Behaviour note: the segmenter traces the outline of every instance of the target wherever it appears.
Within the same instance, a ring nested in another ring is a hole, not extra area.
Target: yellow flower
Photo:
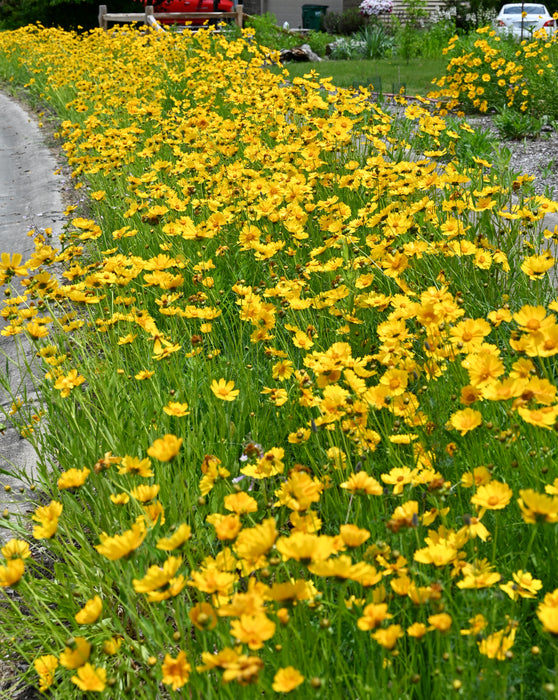
[[[471,499],[471,503],[480,507],[483,513],[485,509],[492,510],[504,509],[509,503],[513,495],[512,489],[505,483],[494,480],[478,487],[476,492]]]
[[[476,560],[472,563],[468,563],[463,566],[461,572],[464,578],[456,584],[459,589],[478,589],[491,587],[501,580],[501,575],[497,572],[493,571],[492,565],[485,559],[481,560]]]
[[[510,632],[508,628],[489,635],[484,639],[478,642],[479,652],[491,659],[504,660],[507,658],[507,653],[514,644],[516,630],[514,627]]]
[[[279,669],[275,675],[272,685],[273,690],[278,693],[289,693],[303,683],[304,677],[297,669],[291,666]]]
[[[239,515],[257,512],[258,508],[257,502],[253,497],[242,491],[236,493],[230,494],[224,498],[224,507],[228,510],[235,512]]]
[[[54,385],[54,388],[60,391],[62,399],[69,396],[71,390],[76,387],[85,382],[85,378],[78,374],[77,370],[73,369],[66,375],[59,376]]]
[[[103,603],[100,597],[97,595],[93,598],[88,600],[85,605],[75,616],[75,620],[80,624],[92,624],[98,620],[102,612]]]
[[[56,501],[52,501],[48,506],[41,506],[36,509],[35,513],[30,517],[41,524],[34,527],[33,532],[34,539],[49,539],[56,533],[58,526],[58,520],[62,512],[63,507],[61,502]]]
[[[429,629],[435,629],[441,632],[447,632],[450,628],[452,623],[452,619],[450,615],[446,613],[440,613],[428,616],[428,621],[432,627]]]
[[[77,675],[71,677],[71,681],[80,688],[83,692],[102,692],[106,686],[106,670],[103,668],[95,667],[88,663],[87,663],[77,669]]]
[[[325,560],[319,560],[309,564],[309,571],[319,576],[332,578],[353,580],[366,587],[373,586],[382,579],[382,573],[378,572],[375,567],[362,561],[353,564],[349,556],[342,555],[336,558],[329,558]]]
[[[426,634],[428,630],[427,626],[423,623],[415,622],[407,628],[407,635],[416,639],[420,639]]]
[[[161,438],[157,439],[147,451],[149,456],[164,462],[172,460],[178,453],[183,442],[182,438],[178,438],[174,435],[170,434],[166,434]]]
[[[259,657],[243,655],[240,650],[226,648],[221,651],[216,653],[206,652],[202,652],[202,661],[204,665],[197,667],[197,671],[200,672],[217,668],[224,668],[223,682],[227,683],[236,680],[239,684],[244,685],[257,682],[259,672],[263,667],[263,662]]]
[[[482,424],[482,414],[478,411],[470,408],[466,408],[452,414],[450,418],[450,425],[459,431],[462,436],[466,435],[466,434]]]
[[[135,591],[139,593],[149,593],[167,585],[175,575],[182,562],[182,558],[171,556],[161,566],[157,565],[150,566],[145,576],[141,579],[133,579],[132,583]]]
[[[234,389],[235,385],[234,381],[227,381],[223,378],[213,381],[210,387],[216,397],[222,400],[231,402],[235,400],[240,392]]]
[[[21,265],[22,259],[22,255],[18,253],[13,254],[11,258],[9,253],[4,252],[0,256],[0,275],[4,274],[9,280],[12,275],[23,276],[27,274],[27,269]]]
[[[525,259],[521,266],[521,270],[531,279],[536,280],[543,278],[547,271],[554,266],[555,260],[552,256],[549,251],[547,251],[541,255],[535,255],[527,257]]]
[[[262,648],[265,642],[275,634],[276,625],[263,613],[259,613],[252,615],[241,615],[239,620],[234,620],[231,624],[231,635],[237,639],[243,644],[247,644],[250,649],[255,650]]]
[[[499,586],[513,601],[518,600],[519,597],[524,598],[535,598],[538,592],[542,587],[542,581],[533,578],[530,573],[520,570],[512,574],[512,578],[513,580]]]
[[[269,551],[275,542],[277,535],[276,523],[274,518],[268,518],[252,528],[244,528],[239,534],[234,545],[234,550],[239,557],[248,561],[255,563]]]
[[[385,619],[390,619],[394,616],[388,613],[388,607],[386,603],[371,603],[364,608],[362,617],[357,620],[357,624],[358,628],[364,631],[368,631],[377,628]]]
[[[127,504],[130,500],[129,494],[123,492],[116,494],[110,494],[109,498],[113,504],[118,505],[123,505]]]
[[[356,494],[360,493],[368,495],[383,495],[383,488],[375,478],[369,475],[364,471],[362,470],[351,475],[348,480],[340,484],[340,487],[346,489],[352,493]]]
[[[414,560],[421,563],[430,564],[440,567],[445,566],[457,558],[457,551],[455,547],[446,541],[441,541],[437,543],[433,543],[427,547],[415,550],[414,555]]]
[[[180,689],[188,682],[190,674],[191,668],[184,651],[180,651],[175,659],[168,654],[166,654],[162,667],[163,677],[163,683],[171,686],[174,691]]]
[[[183,417],[189,415],[188,406],[187,402],[174,402],[170,401],[164,408],[163,406],[163,411],[168,415],[178,417]]]
[[[464,636],[475,635],[479,633],[485,628],[487,624],[486,620],[482,614],[478,614],[468,620],[471,626],[469,629],[464,629],[460,630],[460,634]]]
[[[15,539],[10,539],[0,550],[0,551],[7,560],[18,558],[25,559],[31,557],[31,552],[28,543],[23,540]]]
[[[548,606],[541,603],[537,610],[537,615],[542,624],[545,631],[558,636],[558,608],[554,606]]]
[[[189,612],[189,617],[193,625],[200,630],[210,630],[215,628],[217,624],[217,616],[213,607],[209,603],[203,602],[195,605]]]
[[[416,475],[417,470],[412,470],[408,467],[395,467],[387,474],[382,474],[381,478],[384,483],[393,485],[393,494],[397,495],[402,493],[405,485],[411,483]]]
[[[143,478],[149,478],[154,476],[153,470],[151,468],[151,461],[147,458],[140,460],[139,458],[126,455],[122,458],[118,473],[121,474],[129,474],[127,473],[135,474]]]
[[[302,600],[313,600],[318,593],[318,591],[312,582],[301,579],[297,579],[282,583],[273,583],[270,588],[265,594],[265,597],[278,602],[290,602],[295,603]]]
[[[38,657],[34,662],[34,667],[39,677],[40,684],[39,685],[39,689],[41,693],[45,692],[54,682],[55,671],[58,666],[58,661],[57,657],[51,654],[47,654]]]
[[[358,547],[370,538],[370,533],[368,530],[360,528],[351,524],[340,525],[340,534],[344,544],[350,547]]]
[[[558,405],[552,406],[544,406],[537,409],[530,409],[520,406],[516,409],[518,413],[524,421],[532,425],[549,429],[554,426],[558,418]]]
[[[75,637],[71,645],[72,646],[66,646],[64,651],[60,654],[59,661],[62,666],[70,669],[74,669],[79,667],[86,663],[89,658],[91,649],[91,644],[83,637]]]
[[[519,492],[520,496],[518,503],[520,507],[524,521],[529,524],[533,524],[540,520],[552,523],[558,522],[558,497],[539,493],[531,489],[524,489]]]
[[[324,561],[337,551],[334,537],[311,534],[300,532],[296,532],[287,537],[281,537],[277,540],[276,545],[277,550],[281,553],[284,561],[291,559],[307,563],[310,562]]]
[[[474,485],[478,487],[480,485],[489,483],[491,479],[491,473],[486,467],[482,465],[473,469],[473,472],[465,472],[462,476],[461,482],[463,486],[469,488]]]
[[[290,473],[287,482],[283,483],[279,489],[274,492],[278,499],[274,506],[283,505],[291,510],[298,511],[306,511],[313,502],[319,501],[324,485],[317,479],[312,478],[310,475],[303,471],[298,471],[293,469]]]
[[[389,650],[394,648],[399,638],[405,635],[400,625],[391,625],[386,628],[377,629],[371,636],[375,639],[378,644]]]
[[[157,541],[156,548],[166,551],[171,551],[180,547],[191,537],[191,527],[183,522],[169,538],[161,538]]]
[[[241,473],[256,479],[261,479],[277,475],[283,472],[284,468],[284,448],[274,447],[264,453],[255,464],[251,464],[241,469]]]
[[[242,526],[240,517],[236,514],[223,515],[219,513],[214,513],[206,517],[207,522],[214,526],[217,538],[222,541],[235,539],[239,532]]]
[[[281,360],[281,361],[272,366],[272,377],[279,381],[284,381],[290,378],[294,371],[293,367],[293,363],[289,360]]]
[[[123,639],[118,636],[114,636],[104,642],[102,648],[104,653],[108,655],[113,655],[117,653],[121,647]]]
[[[110,560],[114,561],[126,556],[139,547],[142,543],[146,536],[147,532],[144,522],[138,522],[133,524],[131,529],[126,531],[119,535],[115,535],[111,537],[104,533],[100,535],[101,544],[94,547],[98,552]]]
[[[141,381],[151,378],[155,373],[154,371],[144,370],[139,371],[134,377],[136,380]]]
[[[19,581],[22,577],[25,569],[25,565],[23,559],[17,558],[8,560],[6,566],[0,566],[0,587],[8,587],[12,586]]]
[[[133,498],[143,503],[145,503],[155,499],[159,493],[160,487],[158,484],[146,485],[148,484],[142,484],[132,489],[131,489],[130,493]]]
[[[59,477],[57,483],[59,489],[63,489],[76,488],[82,486],[91,471],[87,468],[80,469],[70,468]]]

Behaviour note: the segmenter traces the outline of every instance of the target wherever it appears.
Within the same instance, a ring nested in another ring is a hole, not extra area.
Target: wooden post
[[[236,7],[236,23],[239,28],[243,28],[243,5],[239,3]]]
[[[151,5],[146,5],[145,8],[145,21],[144,19],[145,24],[148,24],[148,16],[153,16],[154,12],[154,7]]]
[[[99,18],[98,16],[99,23],[99,27],[105,30],[106,31],[108,27],[108,23],[106,19],[105,20],[105,16],[107,13],[107,6],[105,5],[100,5],[99,8]]]

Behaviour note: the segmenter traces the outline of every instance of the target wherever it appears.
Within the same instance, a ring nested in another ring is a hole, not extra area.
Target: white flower
[[[362,14],[369,16],[374,16],[378,15],[382,13],[387,13],[391,12],[392,8],[392,0],[364,0],[359,4],[359,9]]]

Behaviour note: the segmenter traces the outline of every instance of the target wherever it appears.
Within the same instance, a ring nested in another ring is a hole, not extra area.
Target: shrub
[[[367,23],[367,19],[359,12],[358,8],[350,8],[340,13],[333,12],[325,14],[323,18],[323,27],[324,31],[330,34],[351,35],[359,32]]]
[[[507,107],[523,113],[554,118],[558,117],[558,103],[556,96],[558,89],[558,33],[549,39],[545,36],[518,44],[501,38],[488,25],[465,37],[454,36],[442,52],[450,57],[445,74],[435,82],[439,89],[430,96],[445,98],[448,109],[460,108],[466,111],[486,112],[491,109],[500,111]]]
[[[378,59],[383,58],[391,52],[394,43],[393,39],[388,33],[384,27],[380,25],[368,25],[362,29],[359,35],[363,45],[363,58]]]
[[[331,43],[332,39],[331,35],[327,33],[312,30],[308,34],[305,40],[313,51],[321,57],[325,56],[327,46]]]
[[[447,18],[441,18],[429,26],[426,31],[422,32],[420,38],[420,55],[426,58],[437,58],[441,55],[443,50],[448,44],[451,38],[455,33],[455,28],[452,22]]]
[[[255,30],[255,39],[258,44],[274,50],[279,50],[283,48],[291,48],[300,44],[300,38],[293,34],[283,31],[277,24],[276,17],[271,13],[266,13],[262,15],[253,15],[246,19],[246,26]]]
[[[502,138],[511,140],[537,136],[541,132],[542,123],[540,119],[534,116],[517,111],[517,110],[504,107],[499,114],[496,115],[493,120],[497,130]]]
[[[363,40],[358,37],[358,35],[354,35],[350,37],[342,37],[331,45],[331,49],[330,58],[333,60],[350,60],[364,57],[365,44]]]

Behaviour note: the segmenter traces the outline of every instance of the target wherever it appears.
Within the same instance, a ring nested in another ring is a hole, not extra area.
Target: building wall
[[[278,25],[282,26],[286,20],[292,28],[302,27],[302,5],[311,4],[327,6],[327,12],[341,12],[343,9],[343,0],[318,0],[314,3],[309,0],[250,0],[244,3],[244,10],[250,14],[258,14],[271,13],[275,15]],[[246,6],[254,7],[258,9],[251,10]]]
[[[426,0],[426,5],[425,9],[430,13],[432,13],[440,10],[447,6],[447,2],[444,0]],[[392,0],[393,5],[392,14],[402,19],[404,19],[406,12],[403,0]],[[343,0],[343,8],[346,9],[359,6],[361,0]]]
[[[362,0],[317,0],[313,3],[309,0],[244,0],[243,4],[244,10],[247,14],[259,14],[270,13],[274,14],[277,20],[277,24],[281,26],[286,20],[292,28],[302,27],[302,6],[306,4],[326,5],[328,12],[339,12],[354,7],[358,7]],[[393,8],[392,15],[404,20],[405,14],[405,6],[403,0],[393,0]],[[446,0],[426,0],[426,8],[429,13],[442,9],[446,6]]]

